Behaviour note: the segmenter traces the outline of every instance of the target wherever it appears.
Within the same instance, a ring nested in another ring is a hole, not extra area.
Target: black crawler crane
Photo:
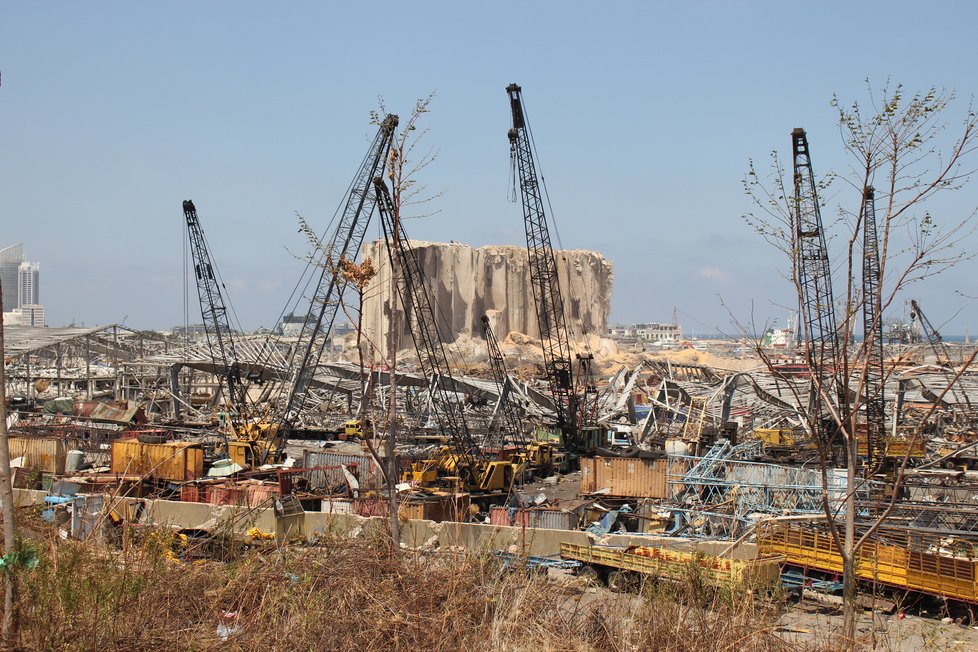
[[[507,87],[512,116],[512,127],[508,133],[511,155],[517,174],[522,204],[532,287],[543,351],[547,378],[557,413],[557,427],[561,430],[563,448],[573,453],[592,454],[597,450],[600,430],[594,427],[597,397],[592,379],[590,354],[577,356],[578,370],[574,369],[562,298],[558,280],[556,259],[549,231],[540,181],[534,160],[532,141],[523,106],[520,85],[512,84]]]

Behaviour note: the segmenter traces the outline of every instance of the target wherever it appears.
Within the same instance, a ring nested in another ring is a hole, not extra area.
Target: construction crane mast
[[[838,382],[837,366],[843,364],[835,316],[830,264],[807,137],[804,129],[796,128],[792,132],[794,192],[793,199],[795,238],[795,265],[799,285],[801,309],[801,321],[807,341],[806,354],[813,381],[809,399],[808,412],[817,431],[813,433],[817,441],[828,444],[828,434],[822,425],[823,403],[820,389],[825,388],[830,396],[834,393],[837,398],[840,415],[844,420],[849,413],[846,389]]]
[[[221,365],[223,373],[218,375],[222,378],[222,389],[227,392],[227,399],[233,406],[240,408],[244,406],[245,389],[241,381],[241,374],[232,333],[228,319],[226,304],[198,217],[193,200],[184,200],[183,206],[188,232],[198,294],[207,343],[211,358]]]
[[[357,255],[362,245],[376,201],[372,186],[373,179],[383,174],[398,123],[398,116],[389,113],[382,121],[371,145],[355,176],[338,223],[319,261],[320,269],[318,281],[311,296],[310,309],[299,337],[289,394],[286,400],[281,421],[281,441],[283,445],[296,423],[300,412],[309,398],[309,390],[339,309],[339,301],[346,284],[338,272],[339,260]]]
[[[425,276],[419,260],[408,239],[396,212],[390,192],[382,178],[378,177],[373,181],[386,245],[401,305],[413,320],[410,330],[417,354],[421,373],[429,380],[428,389],[435,416],[440,429],[447,436],[450,446],[437,460],[427,460],[415,464],[411,479],[424,485],[444,480],[458,490],[509,490],[514,478],[514,467],[509,463],[490,460],[473,439],[464,416],[464,407],[452,375],[435,315],[435,310],[425,284]]]
[[[187,225],[202,316],[209,351],[212,359],[218,363],[222,371],[218,376],[221,380],[221,390],[226,391],[231,410],[229,421],[232,437],[227,442],[226,451],[229,458],[242,466],[263,463],[268,458],[269,439],[273,439],[278,430],[275,426],[253,420],[247,405],[247,388],[242,381],[240,364],[235,348],[233,334],[229,323],[226,304],[193,200],[185,200],[182,205]]]
[[[546,372],[557,415],[557,425],[561,432],[565,449],[580,452],[587,447],[581,430],[591,425],[591,410],[582,408],[581,390],[593,389],[589,381],[591,356],[577,356],[581,370],[575,374],[558,277],[556,258],[551,240],[540,182],[534,161],[532,139],[526,119],[520,86],[514,83],[507,86],[512,116],[512,127],[508,133],[511,156],[517,171],[523,211],[532,288],[543,350]]]
[[[875,205],[875,190],[871,185],[864,189],[862,206],[863,222],[863,266],[862,270],[863,296],[863,329],[866,366],[864,399],[867,425],[867,467],[872,468],[877,467],[885,454],[886,421],[884,391],[885,372],[883,360],[883,330],[880,297],[881,271]]]

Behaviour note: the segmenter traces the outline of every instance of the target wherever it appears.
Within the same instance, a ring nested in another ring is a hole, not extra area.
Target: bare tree
[[[887,519],[897,501],[913,447],[922,440],[926,424],[940,401],[935,401],[927,416],[908,430],[907,454],[897,461],[890,497],[877,518],[856,528],[855,495],[866,486],[866,478],[858,475],[859,425],[867,406],[866,387],[872,376],[874,356],[881,356],[872,337],[854,340],[858,320],[867,302],[872,302],[876,324],[912,283],[937,276],[971,256],[960,248],[972,229],[973,209],[965,215],[937,216],[929,211],[935,197],[961,188],[974,173],[972,157],[978,144],[978,119],[970,104],[957,126],[949,122],[946,113],[955,98],[953,91],[935,88],[909,96],[900,85],[885,84],[878,92],[866,81],[868,99],[846,105],[835,96],[831,103],[837,113],[840,136],[850,169],[823,177],[816,186],[820,196],[832,185],[838,204],[835,220],[824,226],[845,253],[832,261],[838,319],[833,359],[820,359],[813,342],[805,342],[806,360],[821,360],[810,370],[812,389],[823,409],[801,414],[818,447],[822,479],[822,504],[843,563],[845,591],[844,644],[851,645],[855,635],[858,551]],[[746,222],[765,240],[788,257],[787,277],[795,288],[803,314],[806,309],[799,266],[800,222],[787,172],[777,152],[773,152],[770,173],[762,178],[751,163],[744,179],[745,190],[758,211],[745,215]],[[880,272],[877,287],[867,297],[860,274],[864,252],[861,245],[865,219],[863,193],[875,186],[877,233]],[[832,440],[822,435],[828,417],[844,443],[848,487],[840,511],[830,500],[828,477],[833,455]],[[974,354],[956,371],[955,382],[974,360]],[[771,371],[775,370],[758,343],[757,349]],[[893,370],[883,368],[883,383]]]
[[[356,327],[356,343],[360,374],[361,405],[359,410],[362,432],[369,451],[380,466],[388,488],[391,537],[395,551],[400,541],[396,484],[399,479],[399,466],[396,454],[397,427],[399,422],[396,400],[396,373],[400,312],[397,308],[397,268],[391,270],[389,293],[391,304],[391,322],[386,343],[368,341],[369,348],[387,368],[389,380],[387,412],[385,418],[366,420],[366,395],[370,370],[364,355],[365,334],[362,307],[369,293],[380,292],[380,282],[374,282],[378,270],[369,258],[358,263],[344,258],[334,262],[334,254],[304,219],[299,215],[299,228],[312,248],[312,253],[303,258],[314,264],[332,266],[327,272],[342,276],[344,286],[351,285],[355,291],[355,301],[341,295],[339,301],[344,313]],[[418,180],[418,174],[436,159],[436,149],[423,149],[423,140],[429,129],[419,129],[419,121],[428,112],[435,93],[431,93],[416,102],[407,120],[400,123],[401,130],[395,135],[387,163],[386,174],[393,187],[394,220],[424,217],[433,213],[408,214],[407,207],[426,204],[441,194],[433,194]],[[370,113],[371,123],[379,126],[388,113],[383,98],[379,98],[379,109]],[[383,456],[374,444],[379,424],[386,424],[386,438]]]

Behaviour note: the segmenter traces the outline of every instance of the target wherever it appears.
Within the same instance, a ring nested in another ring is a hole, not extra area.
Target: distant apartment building
[[[678,342],[682,337],[682,330],[679,324],[653,322],[649,323],[629,324],[615,324],[610,326],[607,331],[608,336],[612,339],[625,342]]]
[[[2,311],[7,312],[19,307],[18,279],[20,266],[24,261],[23,245],[19,244],[0,249],[0,286],[3,292]]]
[[[43,305],[35,304],[26,304],[18,308],[15,308],[7,313],[4,313],[4,323],[14,325],[41,327],[45,327],[44,310]]]
[[[26,260],[22,243],[0,249],[0,282],[3,292],[2,310],[4,324],[45,327],[44,309],[40,302],[39,282],[40,270],[39,263]]]

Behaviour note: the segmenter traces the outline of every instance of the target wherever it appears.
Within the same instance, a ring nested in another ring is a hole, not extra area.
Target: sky
[[[957,90],[947,119],[957,126],[976,87],[978,4],[959,2],[819,2],[431,2],[178,2],[5,3],[0,37],[0,247],[23,242],[28,259],[41,263],[41,298],[49,325],[123,323],[134,328],[168,329],[183,322],[185,226],[180,202],[192,198],[242,328],[273,327],[303,269],[296,212],[321,229],[330,221],[374,133],[368,117],[381,96],[387,108],[406,117],[417,98],[436,93],[423,125],[436,157],[419,178],[438,195],[426,208],[438,212],[408,224],[411,237],[437,241],[525,245],[520,207],[508,201],[510,116],[505,86],[520,83],[562,247],[598,250],[614,264],[613,322],[672,321],[674,308],[686,333],[736,332],[734,321],[784,325],[793,294],[783,275],[787,262],[741,219],[752,207],[741,185],[750,158],[763,167],[773,149],[790,161],[791,128],[807,129],[816,175],[848,169],[830,99],[865,100],[866,78],[877,88],[889,79],[915,91],[935,85]],[[978,333],[977,280],[973,260],[913,286],[903,298],[916,298],[942,333]],[[933,205],[934,217],[941,223],[964,219],[978,204],[978,186],[972,184]],[[978,251],[978,235],[963,240],[961,249]],[[841,189],[828,200],[853,203]],[[199,322],[199,308],[190,303],[191,322]]]

